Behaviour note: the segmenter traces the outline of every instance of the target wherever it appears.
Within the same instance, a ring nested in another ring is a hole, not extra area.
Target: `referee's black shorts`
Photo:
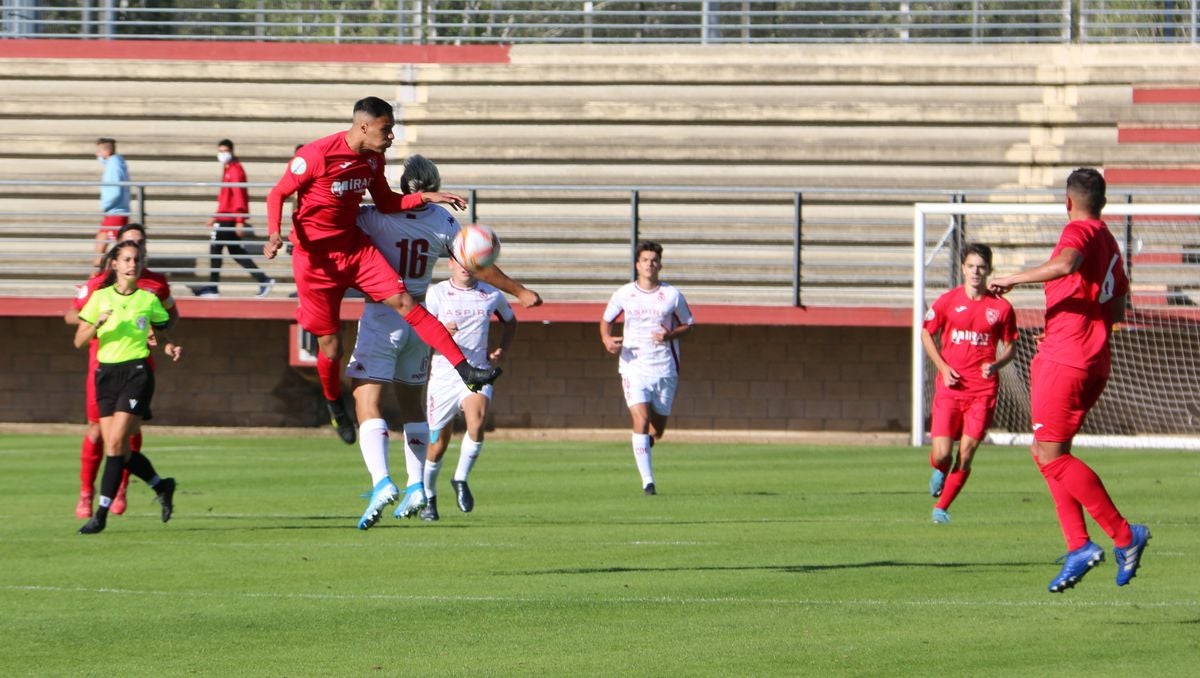
[[[101,418],[110,417],[117,411],[130,413],[144,420],[152,419],[150,403],[155,389],[155,380],[153,372],[146,358],[118,363],[100,363],[95,373],[96,385],[96,400]]]

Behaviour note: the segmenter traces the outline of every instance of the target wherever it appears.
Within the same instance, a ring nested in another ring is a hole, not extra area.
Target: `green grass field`
[[[1200,455],[1171,451],[1082,450],[1130,519],[1150,524],[1154,537],[1139,575],[1128,587],[1116,588],[1110,543],[1097,528],[1092,537],[1109,551],[1109,559],[1075,589],[1056,596],[1045,591],[1064,549],[1048,493],[1023,448],[984,448],[947,526],[930,525],[926,451],[918,449],[685,444],[666,441],[655,450],[658,497],[642,497],[626,439],[606,443],[490,441],[471,480],[478,504],[471,515],[457,512],[443,470],[440,523],[385,519],[367,533],[354,529],[369,481],[356,449],[331,439],[160,437],[148,433],[146,449],[162,473],[179,478],[176,518],[164,526],[147,487],[131,486],[129,511],[99,536],[76,536],[77,437],[7,435],[0,440],[0,675],[466,676],[471,675],[912,675],[935,676],[1195,675],[1200,651],[1199,531]]]

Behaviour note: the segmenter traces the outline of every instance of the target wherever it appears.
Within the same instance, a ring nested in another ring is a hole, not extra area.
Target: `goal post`
[[[1108,204],[1102,215],[1120,245],[1131,283],[1132,303],[1121,331],[1113,336],[1113,374],[1103,396],[1089,416],[1075,442],[1085,446],[1151,447],[1200,449],[1200,203]],[[983,242],[994,250],[994,276],[1008,275],[1047,261],[1068,218],[1063,203],[914,203],[913,235],[911,444],[925,445],[934,371],[929,369],[920,338],[926,308],[956,282],[959,249],[964,242]],[[995,444],[1028,444],[1032,441],[1028,411],[1028,368],[1036,349],[1033,337],[1044,325],[1044,297],[1041,284],[1018,287],[1007,297],[1016,310],[1020,334],[1016,359],[1002,371],[996,414],[988,439]]]

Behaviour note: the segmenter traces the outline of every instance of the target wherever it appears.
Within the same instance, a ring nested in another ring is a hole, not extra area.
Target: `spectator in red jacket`
[[[247,180],[243,166],[234,154],[234,145],[231,140],[223,139],[217,145],[217,159],[223,166],[222,186],[219,191],[217,213],[207,221],[211,228],[209,285],[197,289],[196,293],[202,297],[217,297],[223,257],[222,250],[227,250],[233,259],[250,273],[259,286],[256,296],[261,298],[267,296],[275,281],[264,273],[255,263],[243,244],[243,239],[248,237],[249,200],[247,188],[243,186],[232,186],[228,184],[244,184]]]

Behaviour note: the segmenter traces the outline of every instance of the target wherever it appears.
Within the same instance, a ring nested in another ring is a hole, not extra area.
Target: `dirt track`
[[[667,441],[745,444],[768,443],[816,445],[903,445],[907,443],[907,433],[811,432],[758,431],[668,430],[666,437]],[[143,428],[148,436],[309,437],[327,437],[334,441],[336,435],[331,428],[203,427],[180,427],[148,425]],[[629,431],[623,429],[506,429],[489,431],[487,437],[493,440],[596,441],[605,440],[628,440]],[[40,423],[0,423],[0,434],[84,434],[84,424]]]

